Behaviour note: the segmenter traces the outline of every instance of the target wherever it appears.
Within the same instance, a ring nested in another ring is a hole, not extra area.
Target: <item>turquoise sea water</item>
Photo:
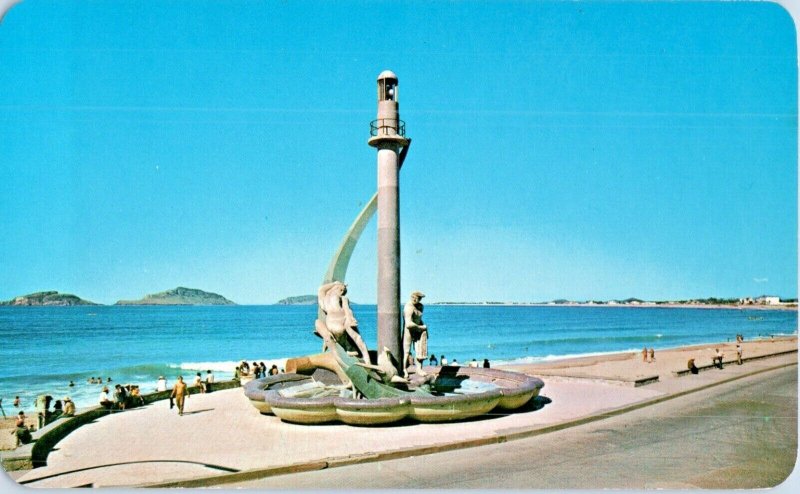
[[[0,398],[8,415],[14,396],[19,395],[26,410],[31,410],[36,394],[47,393],[58,399],[70,395],[79,407],[96,403],[102,386],[86,384],[89,377],[112,377],[114,383],[140,383],[144,392],[153,391],[157,377],[162,374],[172,383],[179,373],[191,381],[195,373],[212,369],[219,380],[232,377],[233,367],[242,359],[277,363],[280,368],[285,358],[319,352],[322,340],[312,335],[317,306],[124,307],[120,306],[83,307],[0,307]],[[429,352],[465,363],[474,358],[488,358],[492,363],[533,362],[581,355],[640,350],[644,345],[657,349],[730,340],[740,333],[747,339],[797,333],[798,324],[796,311],[650,308],[489,306],[426,306],[424,318],[430,329]],[[376,348],[376,306],[360,305],[354,307],[363,337],[371,349]]]

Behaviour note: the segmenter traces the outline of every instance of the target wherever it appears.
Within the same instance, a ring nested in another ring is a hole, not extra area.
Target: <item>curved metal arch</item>
[[[344,282],[345,277],[351,256],[360,237],[367,224],[375,213],[377,208],[377,201],[378,193],[376,192],[359,214],[346,233],[339,247],[332,257],[327,271],[323,280],[323,284],[338,281]],[[407,145],[403,147],[399,155],[399,166],[401,169],[411,143],[410,138]]]
[[[378,193],[376,192],[358,215],[353,223],[347,231],[332,258],[323,279],[322,284],[330,283],[334,281],[339,281],[344,282],[347,270],[352,254],[361,235],[377,209],[377,201]],[[412,140],[409,138],[407,143],[400,152],[399,157],[399,168],[401,168],[405,160]],[[321,308],[318,308],[318,318],[324,320],[324,315]]]

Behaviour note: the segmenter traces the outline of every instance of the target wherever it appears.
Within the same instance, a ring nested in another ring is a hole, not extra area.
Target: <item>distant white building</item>
[[[756,303],[764,305],[779,305],[780,303],[780,298],[777,296],[761,296],[756,299]]]

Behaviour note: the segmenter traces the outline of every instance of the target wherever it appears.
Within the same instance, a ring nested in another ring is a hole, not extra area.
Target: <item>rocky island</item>
[[[61,294],[56,291],[44,291],[16,297],[8,301],[1,301],[0,305],[5,306],[71,306],[94,305],[100,305],[93,302],[85,300],[71,294]]]
[[[153,294],[149,294],[139,300],[121,300],[116,302],[115,305],[236,305],[235,303],[218,294],[196,289],[181,287]]]
[[[317,303],[317,295],[301,295],[299,296],[294,296],[288,297],[278,301],[276,305],[313,305]]]

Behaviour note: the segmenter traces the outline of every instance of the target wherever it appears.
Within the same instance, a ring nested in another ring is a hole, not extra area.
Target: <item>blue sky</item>
[[[795,29],[789,14],[772,3],[598,2],[146,2],[73,2],[23,1],[5,15],[0,34],[0,299],[51,288],[107,304],[182,285],[218,292],[239,303],[272,303],[285,296],[314,293],[344,232],[376,188],[376,155],[366,142],[376,110],[376,76],[386,68],[396,72],[400,81],[400,110],[413,143],[401,175],[402,293],[422,289],[431,301],[524,301],[627,298],[662,299],[770,294],[797,296],[797,83]],[[353,301],[374,303],[376,287],[375,223],[373,219],[354,254],[347,277]]]

